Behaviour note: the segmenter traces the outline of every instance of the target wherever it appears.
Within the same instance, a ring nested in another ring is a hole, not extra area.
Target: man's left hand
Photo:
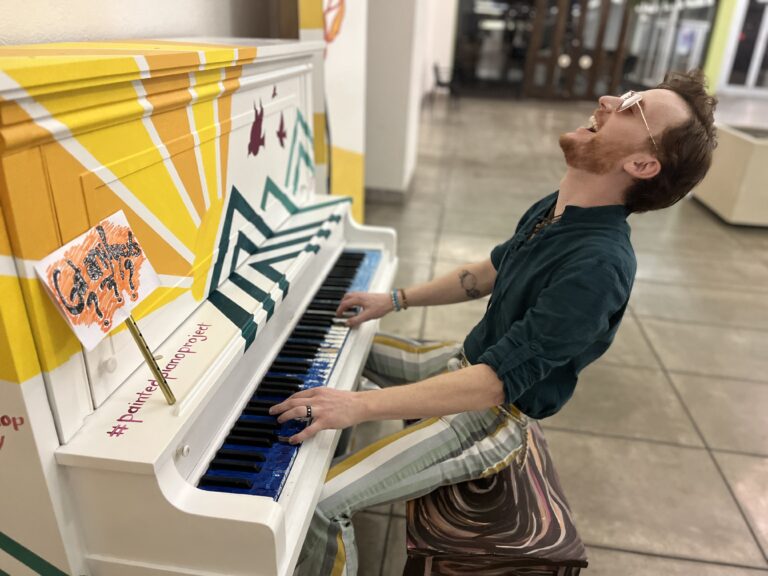
[[[365,420],[365,413],[364,404],[361,397],[363,393],[330,389],[325,387],[319,387],[297,392],[281,403],[269,409],[269,413],[277,418],[278,422],[282,423],[292,419],[307,418],[307,406],[311,407],[311,423],[302,431],[289,439],[291,444],[298,444],[312,437],[318,432],[324,429],[343,429],[354,425]]]

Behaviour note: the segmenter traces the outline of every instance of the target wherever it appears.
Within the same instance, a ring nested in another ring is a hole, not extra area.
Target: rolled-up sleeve
[[[493,345],[485,350],[477,361],[491,366],[504,385],[506,403],[513,402],[537,382],[545,378],[551,370],[566,363],[608,332],[611,317],[626,306],[630,286],[612,265],[605,263],[596,263],[588,266],[572,266],[559,272],[549,285],[540,293],[535,303],[525,314],[523,318],[511,324],[505,334]]]

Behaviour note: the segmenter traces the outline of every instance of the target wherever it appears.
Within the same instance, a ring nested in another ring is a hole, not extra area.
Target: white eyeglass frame
[[[640,103],[643,99],[642,94],[633,91],[629,91],[618,97],[622,100],[616,112],[621,112],[636,104],[642,119],[656,152],[658,152],[658,147],[652,134],[644,114],[643,109]]]

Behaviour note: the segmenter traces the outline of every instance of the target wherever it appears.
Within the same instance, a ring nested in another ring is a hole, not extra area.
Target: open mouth
[[[594,115],[591,115],[589,119],[589,124],[590,125],[586,126],[586,129],[594,133],[598,133],[599,127],[596,119]]]

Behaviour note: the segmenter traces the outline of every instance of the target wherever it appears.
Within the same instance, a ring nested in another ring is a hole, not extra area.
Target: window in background
[[[728,87],[738,89],[768,88],[768,79],[766,57],[766,47],[768,43],[768,9],[766,0],[749,0],[742,22],[740,31],[736,40],[735,52],[728,76]]]
[[[663,80],[665,74],[671,70],[688,70],[703,66],[708,41],[716,9],[714,0],[684,0],[675,2],[664,0],[644,0],[633,6],[634,13],[632,37],[630,44],[630,54],[633,60],[627,70],[627,79],[634,84],[645,86],[654,86]]]

